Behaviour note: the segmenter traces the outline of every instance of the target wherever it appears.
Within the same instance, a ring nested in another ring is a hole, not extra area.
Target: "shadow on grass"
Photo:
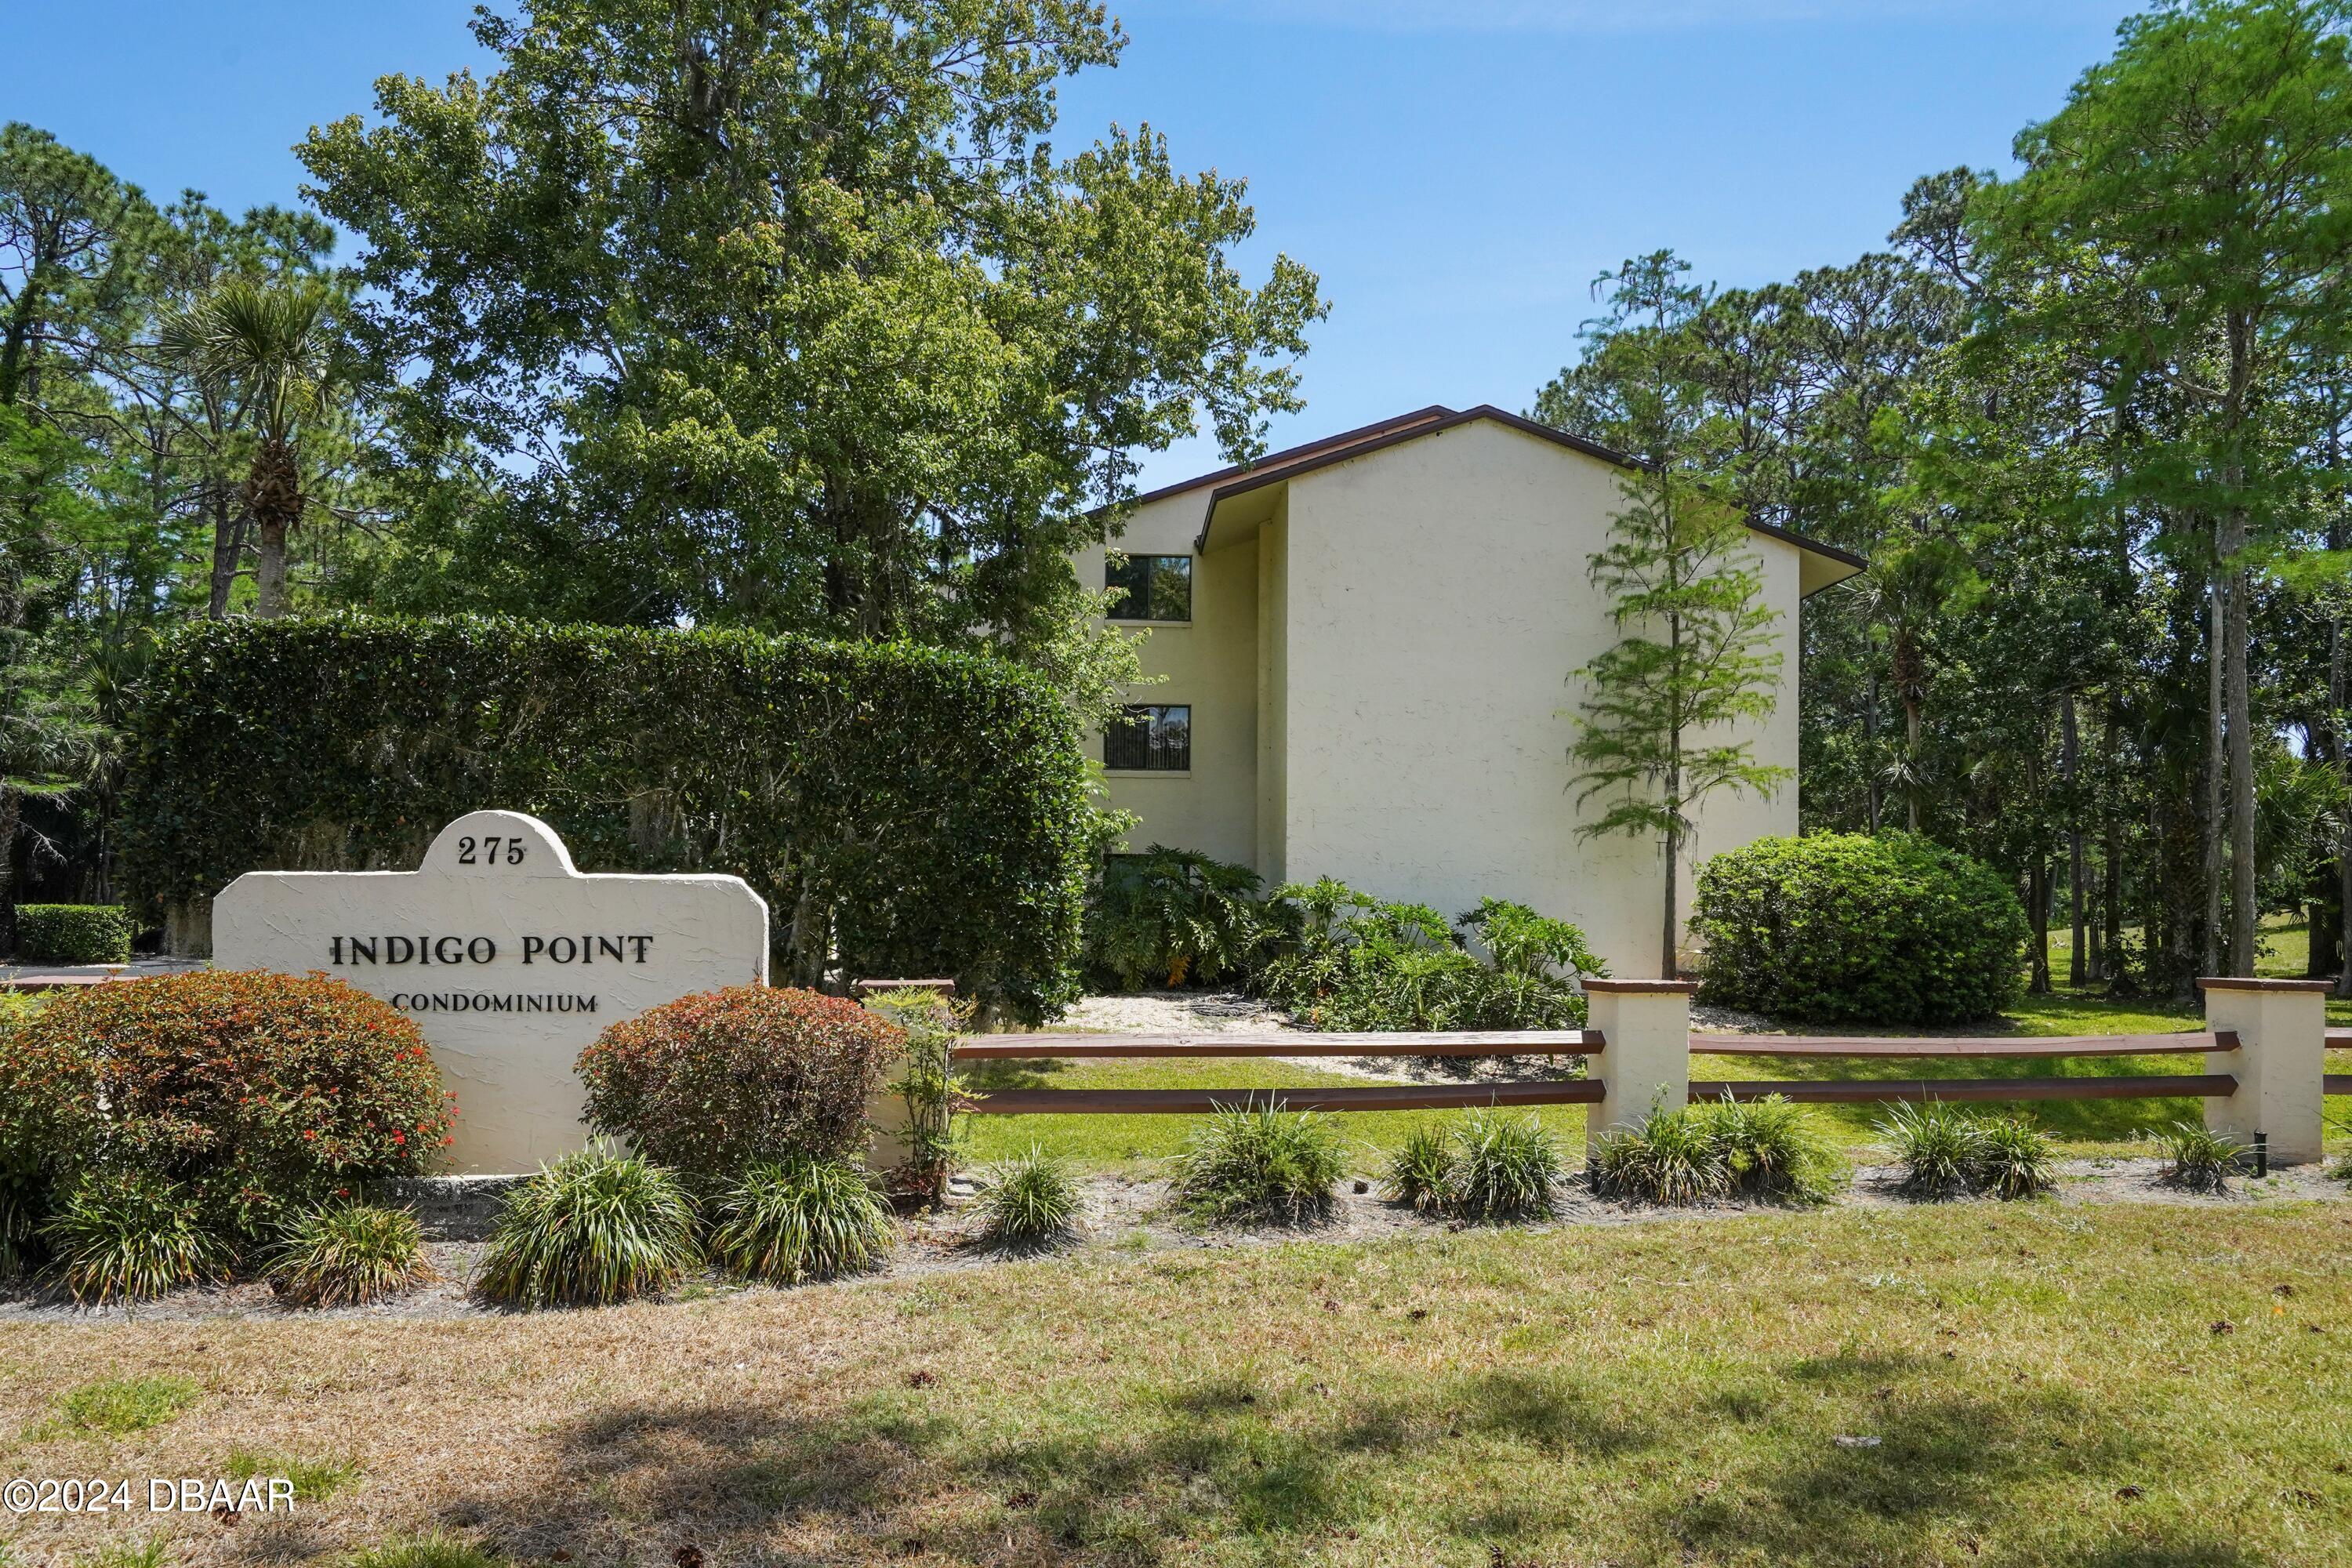
[[[1278,1559],[1337,1534],[1391,1526],[1469,1554],[1546,1563],[1568,1542],[1610,1536],[1635,1560],[1717,1554],[1816,1564],[1942,1560],[1976,1535],[2034,1541],[2032,1561],[2090,1568],[2237,1568],[2252,1561],[2179,1519],[2141,1515],[2047,1535],[2046,1521],[2105,1505],[2124,1477],[2160,1473],[2166,1458],[2120,1412],[2090,1408],[2074,1393],[2036,1384],[1958,1387],[1944,1363],[1906,1355],[1843,1354],[1737,1370],[1713,1386],[1648,1383],[1640,1369],[1498,1368],[1336,1396],[1322,1385],[1246,1373],[1006,1407],[998,1390],[961,1395],[952,1376],[929,1392],[887,1389],[822,1415],[748,1399],[611,1405],[551,1430],[558,1482],[526,1496],[478,1497],[451,1504],[440,1520],[520,1560],[567,1551],[663,1562],[690,1543],[714,1563],[927,1555],[970,1561],[1143,1564],[1195,1555],[1235,1537]],[[1877,1438],[1876,1447],[1839,1446],[1841,1432]],[[2134,1527],[2132,1551],[2117,1554],[2116,1530]]]

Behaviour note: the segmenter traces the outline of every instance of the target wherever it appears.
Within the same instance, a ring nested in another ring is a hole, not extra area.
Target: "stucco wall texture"
[[[1221,510],[1205,552],[1195,560],[1192,622],[1150,628],[1141,655],[1146,674],[1166,678],[1134,692],[1137,702],[1191,704],[1194,737],[1188,774],[1108,773],[1108,803],[1140,818],[1129,847],[1162,843],[1252,865],[1272,883],[1331,875],[1374,895],[1423,901],[1451,916],[1495,895],[1578,922],[1618,976],[1657,976],[1663,874],[1660,847],[1646,839],[1583,837],[1568,752],[1582,683],[1570,676],[1616,640],[1604,599],[1587,581],[1587,566],[1621,504],[1618,467],[1491,419],[1475,419],[1295,475]],[[1751,536],[1783,658],[1776,711],[1753,730],[1759,759],[1794,770],[1797,761],[1797,637],[1803,550],[1760,532]],[[1685,867],[1679,911],[1688,912],[1693,862],[1759,837],[1797,831],[1794,778],[1767,799],[1718,794],[1701,809],[1696,851]],[[1210,501],[1204,487],[1140,505],[1118,543],[1129,554],[1192,554]],[[1102,552],[1079,558],[1082,581],[1102,584]]]

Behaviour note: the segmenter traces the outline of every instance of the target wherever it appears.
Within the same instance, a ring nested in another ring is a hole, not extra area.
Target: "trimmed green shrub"
[[[337,981],[252,972],[201,971],[80,989],[56,996],[26,1024],[0,1032],[0,1173],[43,1181],[60,1193],[96,1169],[139,1170],[182,1187],[212,1226],[251,1238],[270,1234],[284,1211],[348,1195],[370,1180],[426,1173],[448,1141],[454,1108],[415,1022],[382,1001]]]
[[[886,1259],[898,1229],[891,1208],[863,1169],[842,1160],[795,1158],[756,1167],[719,1202],[718,1227],[710,1242],[711,1258],[723,1268],[741,1278],[779,1286],[875,1269]]]
[[[1423,1215],[1442,1214],[1450,1205],[1454,1156],[1451,1129],[1442,1123],[1425,1121],[1414,1126],[1392,1156],[1382,1184],[1382,1194],[1391,1201],[1404,1203]]]
[[[1000,1163],[986,1173],[979,1201],[982,1221],[977,1237],[985,1244],[1004,1247],[1033,1247],[1056,1245],[1075,1237],[1084,1218],[1085,1200],[1076,1177],[1067,1162],[1034,1145],[1024,1154]]]
[[[289,1222],[265,1273],[278,1300],[296,1307],[320,1308],[361,1304],[386,1299],[436,1277],[422,1255],[422,1228],[415,1214],[409,1210],[352,1203],[335,1203],[304,1210]]]
[[[597,1132],[625,1137],[638,1152],[706,1192],[740,1179],[755,1166],[792,1160],[835,1160],[858,1152],[867,1136],[867,1107],[904,1049],[905,1033],[883,1016],[853,1001],[789,987],[741,986],[684,996],[608,1027],[579,1057],[576,1069],[586,1089],[585,1119]]]
[[[640,1157],[593,1148],[562,1156],[509,1194],[497,1221],[474,1286],[487,1300],[524,1308],[605,1305],[671,1290],[701,1259],[693,1200],[671,1173]]]
[[[1588,1176],[1595,1191],[1602,1195],[1679,1206],[1723,1194],[1730,1188],[1731,1173],[1707,1110],[1696,1105],[1671,1110],[1655,1102],[1647,1116],[1637,1125],[1614,1129],[1600,1137],[1588,1152]]]
[[[2028,924],[2015,892],[2000,872],[1916,836],[1814,834],[1797,838],[1766,838],[1713,857],[1700,868],[1692,927],[1701,942],[1701,1000],[1793,1020],[1935,1026],[1971,1021],[1995,1015],[2019,994]]]
[[[1154,843],[1140,854],[1108,856],[1089,896],[1086,921],[1086,963],[1090,982],[1106,988],[1136,990],[1209,984],[1250,972],[1286,935],[1276,909],[1259,897],[1263,879],[1251,868]]]
[[[2169,1184],[2195,1192],[2220,1192],[2225,1190],[2229,1176],[2243,1172],[2247,1157],[2246,1147],[2230,1135],[2211,1130],[2200,1121],[2183,1120],[2158,1131],[2156,1136],[2164,1152],[2168,1167],[2164,1178]]]
[[[17,957],[24,962],[76,964],[125,963],[129,962],[137,925],[128,911],[115,905],[26,904],[16,906]]]
[[[1825,1202],[1832,1194],[1843,1174],[1843,1165],[1809,1110],[1776,1093],[1749,1100],[1723,1100],[1703,1102],[1693,1108],[1698,1121],[1723,1156],[1727,1190],[1738,1195],[1772,1202],[1808,1204]]]
[[[545,817],[585,870],[713,870],[742,875],[774,911],[779,979],[811,985],[835,962],[849,975],[950,974],[963,995],[1034,1021],[1073,996],[1094,822],[1077,722],[1046,683],[1003,659],[888,643],[840,644],[726,630],[655,631],[469,618],[417,621],[329,616],[193,625],[167,638],[143,690],[130,771],[123,861],[143,904],[197,905],[239,873],[262,867],[412,867],[440,826],[468,810],[496,805]]]
[[[1565,1167],[1556,1141],[1535,1116],[1487,1108],[1472,1111],[1455,1131],[1454,1161],[1447,1184],[1450,1208],[1464,1217],[1482,1222],[1540,1216],[1553,1212]]]
[[[1587,1017],[1584,1000],[1572,983],[1580,976],[1605,974],[1605,966],[1589,952],[1580,930],[1517,904],[1488,899],[1451,924],[1428,906],[1378,900],[1328,878],[1314,884],[1286,886],[1276,897],[1290,911],[1277,916],[1276,924],[1298,935],[1255,976],[1253,987],[1313,1029],[1343,1031],[1565,1028],[1580,1026]],[[1482,962],[1469,948],[1474,939],[1488,949],[1492,962]]]
[[[104,1305],[109,1300],[142,1300],[224,1274],[233,1258],[231,1248],[205,1226],[198,1205],[173,1184],[148,1173],[118,1171],[98,1173],[77,1185],[42,1231],[65,1283],[78,1303]]]
[[[1345,1172],[1341,1136],[1333,1118],[1320,1113],[1286,1113],[1265,1102],[1217,1108],[1196,1127],[1178,1162],[1174,1189],[1180,1200],[1202,1217],[1222,1221],[1261,1220],[1293,1225],[1327,1218],[1334,1207],[1333,1186]]]

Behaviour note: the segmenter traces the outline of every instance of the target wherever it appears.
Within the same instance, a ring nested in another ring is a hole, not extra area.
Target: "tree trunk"
[[[21,819],[23,795],[17,788],[0,785],[0,952],[15,954],[16,928],[14,873],[14,847]]]
[[[2030,992],[2039,996],[2052,992],[2052,974],[2048,942],[2051,900],[2051,881],[2048,858],[2037,851],[2029,868],[2028,904],[2033,932],[2031,951],[2032,971]]]
[[[300,489],[299,466],[291,444],[282,440],[266,440],[256,453],[242,498],[255,522],[257,543],[256,616],[266,620],[283,616],[289,609],[287,545],[291,529],[299,520],[305,503]]]
[[[246,514],[231,506],[232,496],[224,483],[209,483],[208,509],[212,515],[214,539],[206,616],[216,621],[225,617],[244,547],[246,530]]]
[[[2075,697],[2070,690],[2062,697],[2062,775],[2069,794],[2069,861],[2071,926],[2069,974],[2071,986],[2080,987],[2086,983],[2085,897],[2084,890],[2087,863],[2085,838],[2072,793],[2078,775],[2080,756],[2079,733]]]
[[[2231,889],[2229,974],[2251,976],[2255,968],[2257,920],[2255,815],[2249,664],[2251,581],[2243,571],[2231,573],[2225,616],[2228,664],[2224,678],[2230,795],[2229,825]],[[2244,544],[2242,518],[2233,529],[2232,552]]]
[[[2352,996],[2352,734],[2347,734],[2345,717],[2347,706],[2352,704],[2352,650],[2347,650],[2344,615],[2340,611],[2330,618],[2329,690],[2336,766],[2345,798],[2338,826],[2336,869],[2337,882],[2337,943],[2340,967],[2334,993],[2339,996]]]
[[[258,538],[256,614],[259,619],[282,617],[288,607],[286,548],[288,531],[283,520],[264,517],[257,519]]]
[[[2202,824],[2205,916],[2200,972],[2216,976],[2222,973],[2223,805],[2226,773],[2223,752],[2224,657],[2224,591],[2222,573],[2217,568],[2208,585],[2210,603],[2207,758]]]
[[[1874,837],[1880,830],[1882,818],[1880,781],[1875,761],[1875,744],[1877,727],[1878,677],[1874,670],[1866,689],[1864,715],[1865,742],[1864,748],[1866,822],[1869,834]]]

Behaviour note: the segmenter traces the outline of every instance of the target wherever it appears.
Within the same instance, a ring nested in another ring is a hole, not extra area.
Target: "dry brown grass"
[[[2352,1400],[2352,1205],[2070,1208],[2051,1205],[1863,1211],[1234,1252],[1084,1257],[972,1273],[596,1310],[435,1321],[293,1317],[0,1328],[0,1475],[221,1475],[234,1450],[359,1461],[355,1478],[292,1521],[171,1521],[174,1563],[328,1560],[397,1535],[442,1528],[526,1562],[669,1564],[689,1544],[713,1567],[802,1562],[2009,1563],[2229,1568],[2352,1561],[2352,1486],[2342,1413]],[[56,1404],[81,1383],[161,1373],[194,1379],[203,1397],[167,1424],[123,1437],[55,1430]],[[155,1529],[146,1521],[0,1521],[22,1563],[59,1563]]]

